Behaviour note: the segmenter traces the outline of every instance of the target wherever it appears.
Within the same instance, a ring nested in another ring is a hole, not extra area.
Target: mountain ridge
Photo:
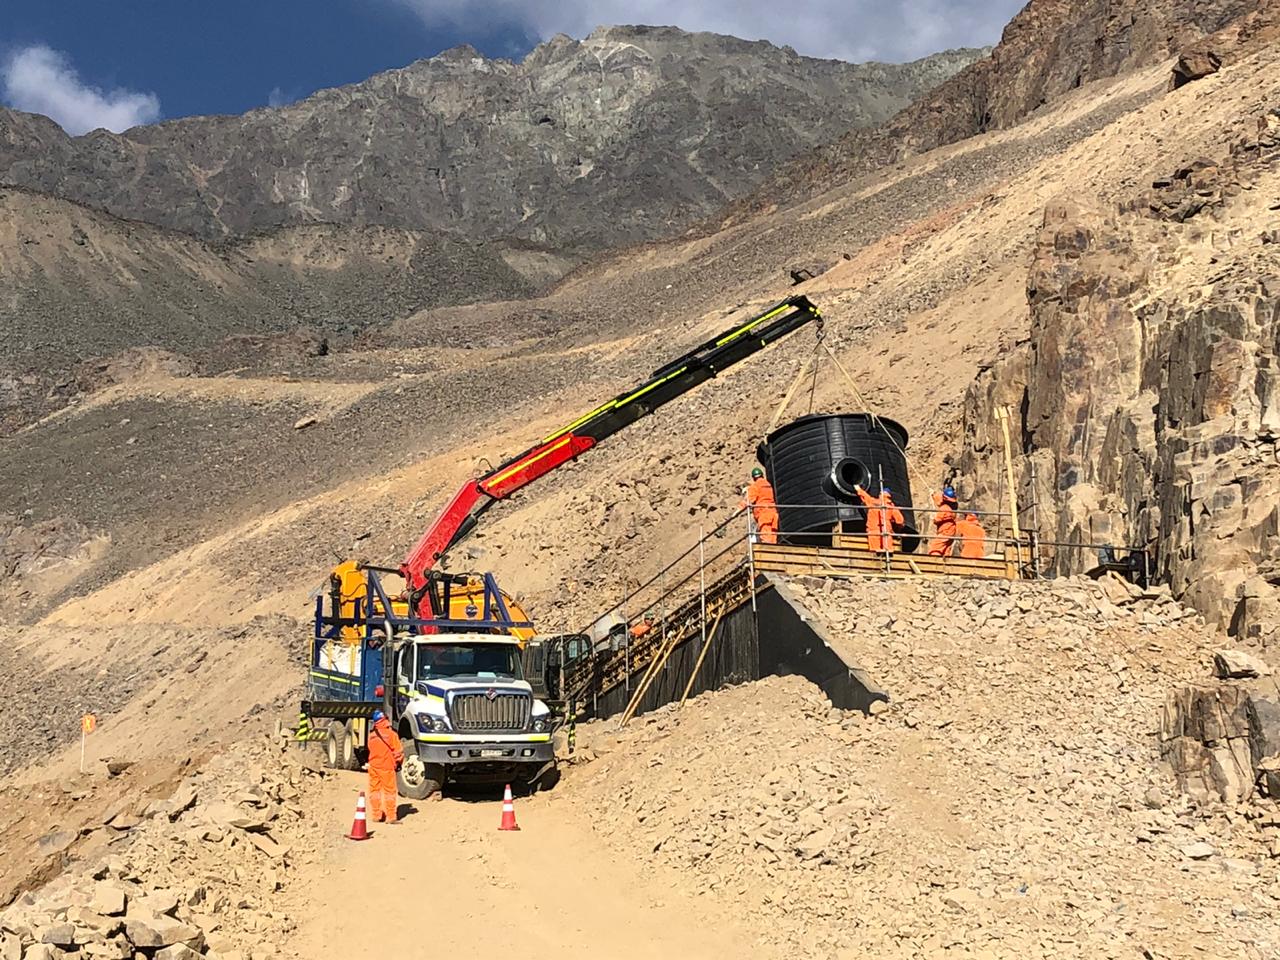
[[[463,46],[353,84],[322,90],[294,104],[233,115],[181,118],[114,134],[100,130],[72,139],[46,117],[0,110],[0,182],[62,197],[128,219],[136,219],[210,239],[306,223],[346,223],[447,231],[472,240],[513,239],[588,252],[669,235],[746,191],[788,157],[857,125],[878,123],[977,57],[981,51],[950,51],[904,65],[857,65],[805,57],[771,44],[668,28],[614,27],[595,31],[582,42],[559,36],[538,46],[521,62],[486,58]]]
[[[1008,23],[989,55],[975,60],[883,124],[867,129],[852,129],[831,143],[820,145],[786,163],[749,194],[729,204],[726,213],[730,218],[742,217],[777,204],[795,201],[930,151],[991,130],[1011,127],[1047,104],[1091,81],[1102,80],[1161,61],[1251,15],[1275,7],[1275,0],[1082,0],[1032,0]]]

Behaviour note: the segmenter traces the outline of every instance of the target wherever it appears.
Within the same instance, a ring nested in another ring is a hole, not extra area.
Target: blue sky
[[[0,99],[8,105],[50,115],[76,134],[100,125],[119,130],[136,123],[199,113],[237,113],[255,107],[297,99],[324,87],[354,82],[467,41],[487,55],[520,58],[536,43],[560,31],[581,38],[596,25],[629,22],[662,23],[790,44],[803,54],[855,60],[906,60],[948,47],[992,43],[1022,0],[790,0],[783,16],[773,0],[253,0],[5,0],[0,25]]]

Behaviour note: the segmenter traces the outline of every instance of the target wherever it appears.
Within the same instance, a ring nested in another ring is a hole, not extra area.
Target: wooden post
[[[624,727],[634,715],[653,681],[660,674],[676,644],[677,634],[673,633],[668,641],[664,633],[664,645],[658,650],[650,664],[649,669],[640,683],[619,724],[619,728]]]
[[[704,642],[703,648],[700,652],[679,702],[678,709],[683,707],[694,685],[717,629],[724,612],[722,608],[712,626]]]
[[[1003,449],[1006,471],[1013,538],[1018,553],[1019,563],[1021,559],[1021,536],[1018,512],[1016,488],[1014,475],[1009,422],[1010,412],[1007,406],[997,407],[996,415],[1000,425],[1003,442]]]
[[[1039,497],[1039,491],[1035,459],[1033,455],[1029,460],[1030,477],[1032,500],[1031,508],[1032,528],[1029,537],[1030,560],[1033,579],[1040,579],[1041,573],[1039,538],[1041,534],[1038,505]]]
[[[700,524],[699,558],[700,596],[700,604],[702,643],[704,648],[707,641],[706,610],[705,556],[705,526]]]

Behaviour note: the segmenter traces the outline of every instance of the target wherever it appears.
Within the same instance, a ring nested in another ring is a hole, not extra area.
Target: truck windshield
[[[520,650],[513,644],[477,643],[465,643],[420,644],[418,650],[418,681],[444,678],[467,677],[522,679]]]

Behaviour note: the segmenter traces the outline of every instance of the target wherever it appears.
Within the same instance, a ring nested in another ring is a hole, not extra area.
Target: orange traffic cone
[[[366,805],[365,793],[361,791],[358,796],[356,810],[351,831],[347,836],[348,839],[360,841],[369,839],[370,835],[367,830]]]
[[[516,831],[521,830],[516,821],[512,792],[509,784],[505,786],[502,814],[500,826],[500,831]]]

